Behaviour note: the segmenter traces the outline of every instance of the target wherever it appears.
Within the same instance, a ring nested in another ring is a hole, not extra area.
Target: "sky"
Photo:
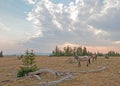
[[[0,0],[0,50],[2,50],[5,54],[9,54],[22,53],[27,49],[32,49],[36,52],[41,53],[51,53],[54,49],[56,45],[59,47],[63,47],[68,45],[71,46],[83,46],[87,47],[88,50],[94,52],[100,52],[105,53],[111,50],[112,50],[116,51],[120,53],[120,0],[6,0]]]

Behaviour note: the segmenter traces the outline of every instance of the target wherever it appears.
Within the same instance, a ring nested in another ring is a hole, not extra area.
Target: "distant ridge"
[[[44,56],[48,56],[52,53],[34,53],[37,55]]]
[[[42,56],[48,56],[52,53],[35,53],[35,55]],[[15,54],[6,54],[3,56],[19,56],[25,53],[17,53]]]

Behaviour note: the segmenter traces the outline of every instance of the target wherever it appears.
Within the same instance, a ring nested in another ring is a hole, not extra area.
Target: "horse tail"
[[[96,61],[97,59],[97,54],[96,56]]]
[[[89,59],[89,65],[91,62],[89,57]]]

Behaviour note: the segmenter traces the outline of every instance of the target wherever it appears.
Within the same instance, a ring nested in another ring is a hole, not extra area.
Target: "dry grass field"
[[[71,63],[69,63],[65,61],[69,58],[67,57],[51,57],[39,56],[41,57],[36,57],[36,63],[39,69],[40,68],[47,68],[55,70],[67,72],[69,71],[73,71],[76,73],[73,73],[73,78],[69,80],[67,80],[63,82],[58,84],[57,86],[120,86],[120,57],[110,57],[110,59],[106,59],[102,57],[98,57],[97,61],[93,62],[87,67],[85,62],[82,62],[81,65],[83,66],[79,67],[78,68],[76,63],[69,64]],[[21,64],[21,61],[17,59],[17,57],[13,56],[15,57],[8,57],[0,58],[0,86],[36,86],[36,83],[39,83],[43,81],[51,81],[60,78],[53,75],[49,74],[42,74],[41,76],[42,80],[38,80],[35,78],[24,78],[16,79],[17,70],[18,70]],[[86,73],[84,74],[79,72],[82,71],[88,71],[93,69],[97,69],[107,64],[108,64],[109,68],[105,70],[100,72],[94,73]]]

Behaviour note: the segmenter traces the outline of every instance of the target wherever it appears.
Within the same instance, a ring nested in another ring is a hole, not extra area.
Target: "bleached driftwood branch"
[[[67,73],[66,72],[56,71],[55,70],[51,70],[51,69],[40,69],[34,72],[32,72],[28,74],[29,76],[38,75],[42,73],[50,73],[57,76],[64,76],[64,75],[67,75]],[[35,76],[36,77],[36,76]],[[38,77],[38,76],[37,76]]]
[[[72,74],[69,74],[63,77],[58,80],[47,82],[38,83],[37,86],[54,86],[61,82],[63,82],[65,80],[71,79],[72,78]]]
[[[104,70],[108,69],[108,66],[106,65],[100,68],[95,70],[95,69],[88,71],[80,71],[80,73],[89,73],[96,72],[100,72]]]
[[[49,69],[40,69],[34,72],[29,73],[28,75],[37,75],[43,73],[51,73],[55,75],[56,73],[56,71]]]
[[[57,71],[49,69],[40,69],[34,72],[32,72],[27,75],[32,76],[33,76],[37,78],[38,80],[42,80],[41,79],[38,75],[42,73],[50,73],[57,76],[63,76],[63,77],[59,79],[54,81],[46,82],[38,83],[37,86],[54,86],[59,83],[64,81],[65,80],[71,79],[72,78],[72,74],[69,72],[66,73],[66,72]]]

